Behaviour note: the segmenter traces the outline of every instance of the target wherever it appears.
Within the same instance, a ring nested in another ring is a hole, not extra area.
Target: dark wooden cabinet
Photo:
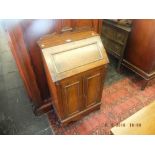
[[[144,89],[148,82],[155,77],[155,20],[133,20],[132,26],[132,30],[128,41],[124,59],[123,64],[127,67],[133,71],[137,74],[141,76],[144,80],[144,84],[142,87],[142,89]]]
[[[21,76],[24,82],[26,89],[31,100],[35,103],[34,106],[34,110],[36,114],[40,114],[49,111],[52,107],[52,97],[49,92],[49,88],[47,82],[47,77],[46,77],[42,59],[41,55],[41,51],[38,45],[37,46],[37,41],[43,36],[49,34],[64,33],[68,31],[73,31],[85,29],[86,30],[93,30],[99,33],[101,32],[101,29],[102,21],[97,19],[71,19],[73,20],[67,19],[59,19],[41,20],[38,19],[34,20],[5,20],[4,23],[6,29],[8,33],[8,38],[11,49],[12,52],[14,56]]]
[[[100,38],[98,34],[93,31],[78,31],[76,32],[72,32],[59,35],[50,36],[46,36],[41,39],[38,43],[41,48],[42,48],[42,52],[46,74],[48,78],[48,84],[50,89],[51,95],[53,98],[53,104],[59,118],[60,122],[64,125],[72,121],[74,121],[94,110],[100,108],[103,86],[104,79],[106,71],[106,64],[108,63],[108,59]]]
[[[124,58],[124,54],[126,46],[126,45],[130,31],[131,31],[131,27],[127,26],[124,26],[116,23],[109,20],[103,20],[102,31],[102,33],[101,34],[103,43],[108,53],[112,54],[114,56],[119,60],[117,68],[118,71],[120,71],[120,67],[123,59]]]

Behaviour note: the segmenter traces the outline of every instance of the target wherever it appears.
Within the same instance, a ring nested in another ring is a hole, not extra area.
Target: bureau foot
[[[100,102],[96,104],[78,113],[65,119],[60,121],[61,122],[61,126],[63,127],[66,126],[71,123],[75,122],[79,120],[88,114],[92,112],[100,109],[101,102]]]
[[[144,80],[142,86],[141,85],[141,90],[144,90],[148,84],[149,82],[149,80]]]

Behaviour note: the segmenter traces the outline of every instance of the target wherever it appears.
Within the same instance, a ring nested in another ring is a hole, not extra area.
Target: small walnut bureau
[[[109,61],[99,35],[93,31],[78,31],[76,32],[68,32],[63,34],[51,35],[46,36],[40,39],[38,43],[42,50],[42,53],[45,70],[48,81],[48,83],[50,90],[51,96],[53,96],[53,105],[59,119],[62,125],[65,125],[72,121],[78,120],[78,119],[96,109],[100,108],[103,87],[103,83],[106,72],[107,64]]]

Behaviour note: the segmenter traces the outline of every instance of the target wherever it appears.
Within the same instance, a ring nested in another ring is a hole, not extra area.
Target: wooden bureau
[[[100,108],[102,92],[103,88],[103,83],[106,71],[108,60],[106,53],[99,36],[96,32],[92,31],[81,31],[77,32],[70,32],[62,34],[56,35],[52,35],[46,36],[40,39],[38,43],[42,50],[42,54],[43,58],[46,75],[48,80],[48,84],[50,89],[51,96],[53,96],[53,104],[58,117],[62,125],[64,125],[70,122],[78,119],[96,109]]]

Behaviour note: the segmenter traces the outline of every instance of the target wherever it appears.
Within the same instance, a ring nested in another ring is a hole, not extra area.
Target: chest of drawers
[[[102,39],[105,49],[106,47],[107,52],[115,56],[119,60],[117,68],[118,72],[120,69],[120,68],[123,58],[126,45],[129,34],[131,30],[131,28],[129,27],[120,25],[108,20],[103,20],[102,33]]]

